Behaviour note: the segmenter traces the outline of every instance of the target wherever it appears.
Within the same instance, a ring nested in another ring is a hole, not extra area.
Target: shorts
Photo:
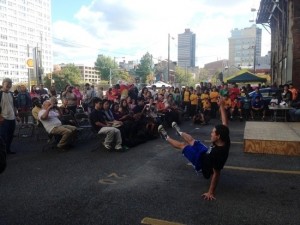
[[[208,147],[204,145],[201,141],[196,140],[193,146],[189,145],[188,145],[182,150],[182,154],[193,164],[195,170],[198,171],[202,169],[201,160],[201,156],[207,152],[208,148]]]

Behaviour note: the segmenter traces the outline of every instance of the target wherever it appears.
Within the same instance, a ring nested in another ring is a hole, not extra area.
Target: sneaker
[[[173,127],[176,131],[176,133],[179,137],[180,135],[180,128],[176,122],[172,122],[172,129]]]
[[[166,140],[167,140],[167,138],[168,136],[166,131],[162,125],[159,125],[158,130],[159,133],[161,137],[162,138]]]
[[[107,151],[111,151],[111,146],[108,145],[104,143],[102,143],[104,147]]]
[[[117,147],[114,149],[118,152],[124,152],[129,150],[129,148],[128,147],[124,145],[125,146]]]

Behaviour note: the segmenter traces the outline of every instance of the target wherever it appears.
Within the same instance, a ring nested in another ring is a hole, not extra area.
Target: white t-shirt
[[[61,121],[58,118],[59,114],[57,112],[50,110],[48,115],[48,119],[44,120],[41,119],[41,117],[45,112],[47,110],[43,109],[38,113],[38,117],[41,122],[43,125],[45,129],[48,133],[51,133],[52,129],[54,128],[62,125]]]
[[[2,92],[1,107],[2,111],[1,112],[2,117],[7,120],[14,120],[15,118],[14,107],[13,102],[13,98],[11,93],[10,92],[6,93],[7,92]]]

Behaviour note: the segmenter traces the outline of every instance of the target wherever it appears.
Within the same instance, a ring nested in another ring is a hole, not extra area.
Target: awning
[[[256,23],[259,24],[270,23],[270,20],[275,11],[279,9],[277,8],[276,4],[278,4],[273,2],[275,1],[271,0],[261,0],[260,5],[260,7],[258,11],[257,16]]]
[[[248,72],[245,72],[232,78],[227,80],[227,83],[249,83],[258,82],[262,83],[267,81],[267,79],[259,77],[252,73]]]

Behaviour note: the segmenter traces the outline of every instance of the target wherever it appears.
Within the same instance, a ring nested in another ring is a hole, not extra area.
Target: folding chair
[[[84,140],[90,138],[94,135],[94,132],[92,130],[92,126],[90,122],[89,117],[86,113],[75,113],[74,116],[75,120],[80,131],[80,137]]]
[[[42,123],[40,122],[39,122],[35,129],[36,131],[36,140],[39,141],[45,141],[46,139],[46,143],[43,145],[42,150],[42,151],[46,151],[48,149],[52,149],[56,148],[56,146],[59,142],[61,137],[60,135],[56,135],[50,134],[46,131]]]

